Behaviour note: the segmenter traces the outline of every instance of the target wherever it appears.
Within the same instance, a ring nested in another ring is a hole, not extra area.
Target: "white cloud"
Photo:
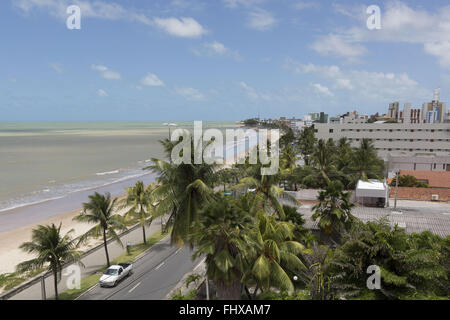
[[[101,97],[106,97],[109,95],[102,89],[98,89],[97,91],[97,95]]]
[[[257,100],[270,101],[274,99],[274,97],[270,94],[262,92],[257,91],[257,90],[250,86],[246,83],[242,81],[237,84],[244,90],[244,91],[248,97],[252,100]]]
[[[145,86],[163,86],[165,85],[163,81],[158,78],[157,75],[150,73],[149,73],[141,80],[141,84]]]
[[[425,52],[434,56],[438,57],[439,60],[441,65],[442,66],[450,69],[450,41],[441,41],[443,42],[426,43],[424,46]]]
[[[277,22],[277,21],[271,13],[265,10],[261,9],[257,9],[257,10],[250,12],[248,20],[248,26],[253,29],[255,29],[261,31],[265,31],[271,29]]]
[[[365,47],[359,44],[353,44],[346,41],[340,36],[333,34],[329,34],[329,35],[321,37],[312,44],[311,48],[321,55],[328,56],[335,56],[347,59],[349,61],[355,61],[359,57],[365,54],[367,51]]]
[[[367,16],[360,7],[357,11],[341,6],[335,6],[335,10],[340,13],[357,18],[359,26],[340,31],[338,35],[353,45],[369,42],[395,42],[415,44],[419,44],[423,46],[424,52],[438,58],[441,65],[444,67],[450,68],[449,60],[448,45],[450,41],[450,5],[439,8],[434,12],[428,11],[422,8],[414,8],[401,1],[391,1],[386,3],[385,7],[381,11],[381,30],[368,30],[365,26],[365,20]]]
[[[140,23],[158,28],[166,32],[171,35],[181,37],[199,37],[207,33],[207,30],[194,19],[190,17],[183,17],[179,19],[174,17],[169,18],[149,17],[141,13],[123,7],[119,4],[112,2],[108,2],[97,0],[93,2],[85,0],[13,0],[13,5],[27,14],[36,9],[40,9],[59,19],[67,20],[67,15],[66,10],[69,5],[79,5],[83,18],[93,18],[109,20],[125,20]]]
[[[101,76],[105,79],[112,80],[120,80],[121,78],[121,76],[119,72],[113,71],[106,67],[102,65],[91,65],[92,69],[100,72]]]
[[[330,91],[328,87],[322,85],[317,83],[318,84],[313,84],[313,86],[318,93],[328,96],[330,96],[331,97],[335,95]]]
[[[221,56],[230,57],[236,60],[237,61],[242,61],[243,59],[241,55],[236,51],[234,51],[228,48],[223,44],[219,42],[215,41],[211,42],[208,42],[203,44],[202,48],[198,49],[192,49],[191,51],[195,54],[199,56],[211,56],[216,55]]]
[[[186,87],[178,87],[180,88],[176,88],[175,91],[177,94],[182,95],[185,99],[193,101],[200,101],[205,100],[205,97],[201,92],[194,88]]]
[[[299,1],[295,3],[294,6],[297,10],[301,10],[314,8],[316,9],[320,7],[320,6],[317,2],[303,1]]]
[[[191,18],[183,17],[180,19],[171,17],[173,18],[154,18],[154,24],[159,28],[171,35],[179,37],[184,37],[193,38],[200,37],[208,32],[207,30],[200,25],[195,19]]]
[[[261,3],[265,1],[266,0],[223,0],[224,3],[226,7],[231,8],[235,8],[239,6],[241,6],[250,7]]]
[[[63,73],[63,67],[61,63],[54,62],[49,64],[50,68],[51,68],[56,72],[60,74]]]
[[[295,74],[308,74],[327,81],[336,90],[342,90],[345,95],[360,101],[364,101],[378,103],[382,101],[391,100],[393,101],[398,100],[406,101],[427,99],[431,94],[429,90],[421,86],[418,82],[411,78],[405,73],[379,72],[352,69],[348,70],[344,70],[334,65],[327,65],[303,64],[288,58],[284,67]],[[351,94],[347,93],[351,90]]]

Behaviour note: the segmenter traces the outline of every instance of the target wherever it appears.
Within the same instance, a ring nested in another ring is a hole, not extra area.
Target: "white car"
[[[101,287],[113,287],[117,285],[121,280],[128,276],[132,274],[132,264],[120,264],[116,265],[113,265],[108,268],[104,273],[101,278],[100,277],[99,283]]]

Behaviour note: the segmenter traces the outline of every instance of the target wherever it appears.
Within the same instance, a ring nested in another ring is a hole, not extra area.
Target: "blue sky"
[[[410,102],[416,107],[431,99],[433,88],[441,87],[441,100],[450,102],[450,6],[447,1],[376,1],[364,3],[359,1],[241,0],[154,0],[150,1],[62,0],[5,0],[0,2],[0,121],[83,121],[116,120],[121,121],[239,120],[260,114],[262,118],[288,116],[301,117],[310,112],[324,111],[332,115],[354,110],[364,113],[386,112],[388,103],[393,101]],[[81,8],[81,30],[69,30],[66,26],[66,8],[73,3]],[[370,30],[366,27],[367,7],[375,3],[381,7],[381,30]]]

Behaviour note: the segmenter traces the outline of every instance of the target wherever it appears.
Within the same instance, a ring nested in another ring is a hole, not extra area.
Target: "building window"
[[[329,133],[333,133],[333,129],[329,129]]]

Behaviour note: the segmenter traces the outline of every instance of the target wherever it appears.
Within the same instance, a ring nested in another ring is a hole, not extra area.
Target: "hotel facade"
[[[331,138],[336,141],[343,137],[347,138],[352,146],[358,147],[361,140],[365,138],[371,139],[380,157],[387,159],[387,155],[399,157],[416,157],[425,156],[450,157],[450,123],[435,123],[431,124],[423,123],[416,124],[408,123],[357,123],[325,124],[315,123],[314,126],[316,139],[327,139]]]

